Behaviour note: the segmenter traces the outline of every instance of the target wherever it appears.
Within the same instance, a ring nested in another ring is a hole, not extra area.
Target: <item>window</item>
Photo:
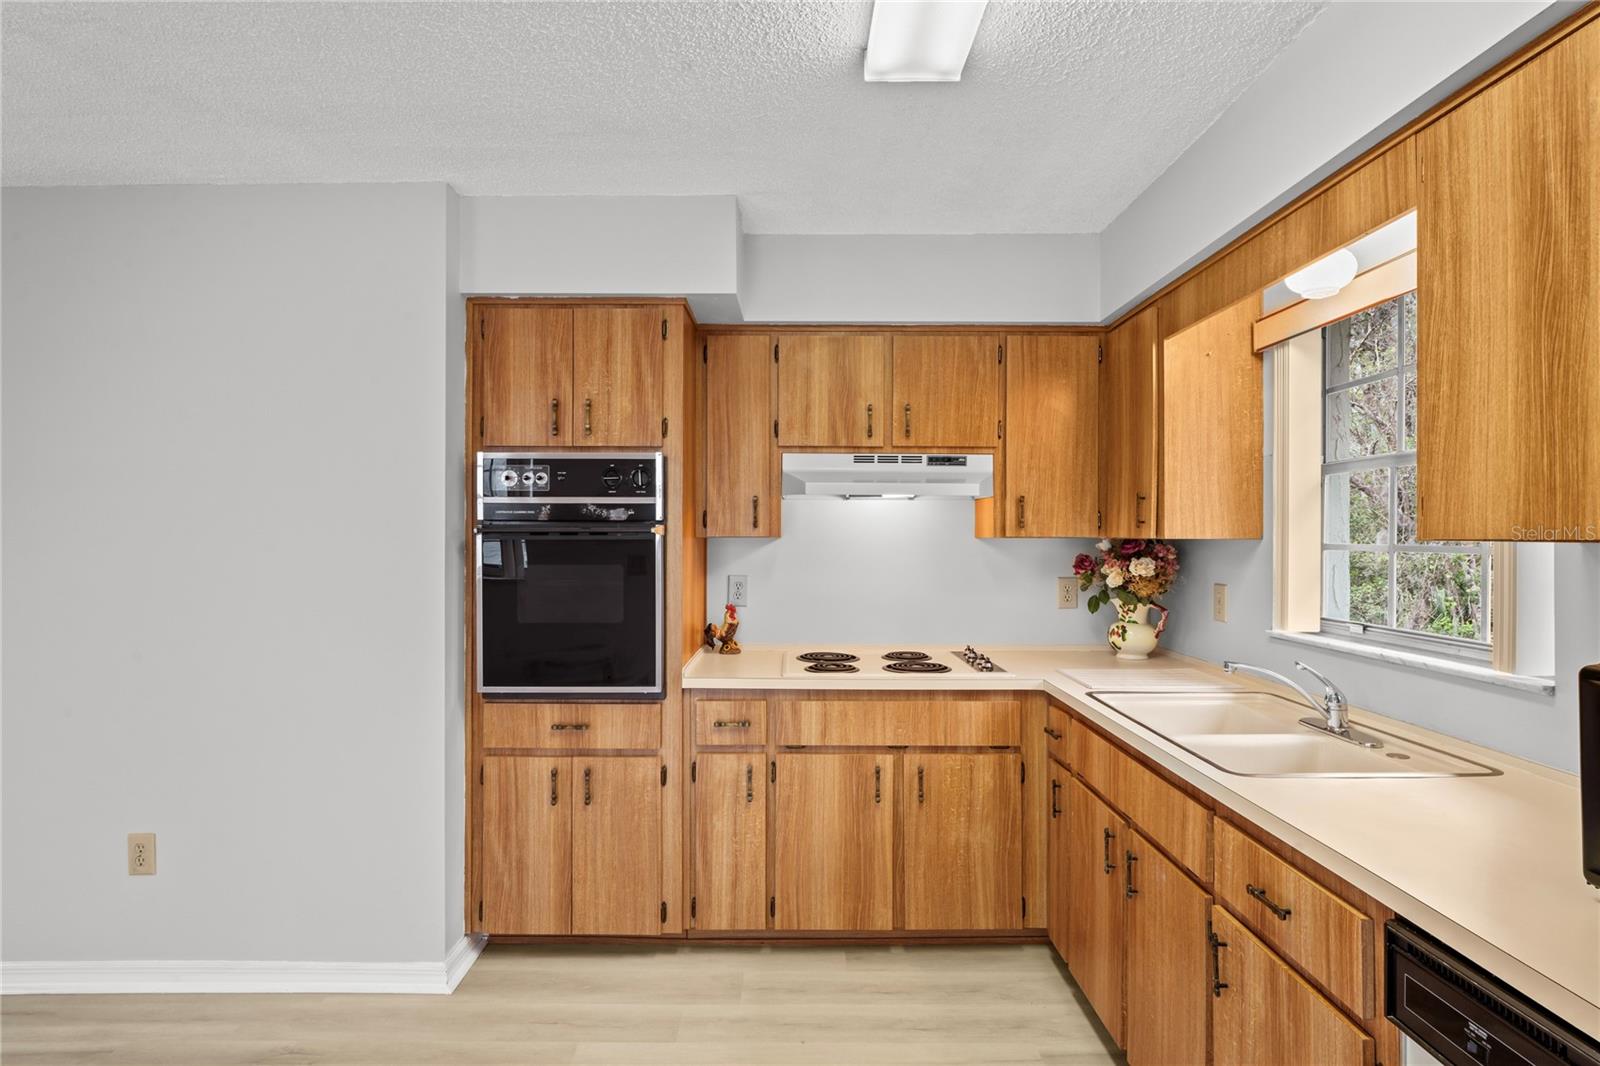
[[[1416,293],[1410,292],[1322,327],[1322,345],[1322,630],[1430,652],[1487,661],[1491,658],[1490,610],[1492,546],[1482,542],[1419,542],[1416,537]]]

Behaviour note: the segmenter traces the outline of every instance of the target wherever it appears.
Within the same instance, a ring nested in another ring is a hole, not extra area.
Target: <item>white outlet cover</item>
[[[1213,617],[1216,622],[1227,622],[1227,585],[1223,583],[1213,583]]]
[[[727,589],[728,602],[736,606],[746,606],[748,598],[748,577],[744,575],[729,575]]]
[[[1077,577],[1058,577],[1057,594],[1057,609],[1075,609],[1078,604],[1078,596],[1079,586]]]

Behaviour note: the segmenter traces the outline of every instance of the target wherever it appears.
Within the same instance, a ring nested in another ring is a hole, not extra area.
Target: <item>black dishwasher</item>
[[[1406,1034],[1448,1066],[1600,1066],[1600,1046],[1433,938],[1406,923],[1394,919],[1386,924],[1387,1016]]]

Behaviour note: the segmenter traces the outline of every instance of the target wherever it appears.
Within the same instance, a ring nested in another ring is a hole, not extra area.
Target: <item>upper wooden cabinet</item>
[[[479,307],[480,356],[478,381],[483,430],[481,443],[486,447],[560,446],[579,442],[572,438],[573,312],[572,308],[517,305]]]
[[[788,447],[880,447],[888,443],[891,393],[891,342],[887,334],[784,334],[774,338],[774,359],[777,365],[777,444]]]
[[[1017,754],[918,753],[903,757],[900,768],[904,839],[905,929],[910,930],[959,930],[1014,929],[1022,927],[1022,824],[1020,758]]]
[[[621,447],[656,447],[663,440],[665,318],[657,307],[584,306],[573,310],[573,401],[576,406],[573,435],[567,443]]]
[[[995,334],[896,334],[893,339],[893,397],[890,441],[897,448],[997,448],[1000,435],[1000,387],[1003,350],[1001,338]]]
[[[1600,526],[1600,437],[1594,423],[1600,397],[1600,174],[1600,23],[1591,21],[1418,133],[1420,180],[1418,218],[1418,539],[1429,540],[1594,539]]]
[[[705,385],[704,536],[778,536],[779,526],[778,460],[774,439],[774,367],[770,337],[757,334],[718,334],[706,338]]]
[[[1158,382],[1159,333],[1156,308],[1150,306],[1107,335],[1100,371],[1100,482],[1102,533],[1110,537],[1145,538],[1155,535],[1157,516],[1157,463],[1160,436]]]
[[[1263,528],[1263,381],[1261,357],[1253,350],[1253,325],[1260,307],[1259,297],[1251,297],[1164,339],[1160,362],[1161,431],[1158,535],[1172,539],[1261,538]]]
[[[997,514],[1003,535],[1026,537],[1083,537],[1097,534],[1099,421],[1098,413],[1100,337],[1091,333],[1008,336],[1005,349],[1004,504]]]

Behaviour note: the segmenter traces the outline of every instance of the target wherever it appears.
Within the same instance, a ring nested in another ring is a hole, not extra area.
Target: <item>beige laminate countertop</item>
[[[1099,689],[1117,688],[1112,671],[1126,674],[1131,687],[1203,673],[1217,685],[1283,692],[1276,686],[1226,674],[1208,663],[1162,651],[1143,663],[1121,662],[1099,647],[985,647],[1012,677],[783,678],[783,657],[799,649],[749,645],[736,657],[700,651],[683,669],[685,689],[917,690],[1042,690],[1173,773],[1358,887],[1579,1029],[1600,1039],[1600,891],[1587,886],[1580,871],[1580,810],[1577,777],[1355,708],[1351,719],[1500,769],[1493,777],[1411,779],[1269,778],[1236,776],[1206,764],[1130,719],[1088,698],[1089,688],[1059,671],[1078,669]]]

